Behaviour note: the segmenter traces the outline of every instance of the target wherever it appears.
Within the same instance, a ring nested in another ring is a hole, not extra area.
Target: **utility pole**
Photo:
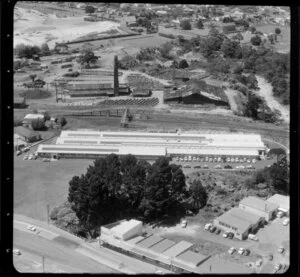
[[[49,226],[49,204],[47,204],[47,222]]]
[[[42,256],[42,263],[43,269],[43,273],[45,273],[44,259],[44,256]]]

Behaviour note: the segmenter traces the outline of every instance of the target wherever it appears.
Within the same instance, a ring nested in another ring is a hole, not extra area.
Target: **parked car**
[[[280,253],[283,253],[285,250],[283,246],[280,246],[278,249],[279,254]]]
[[[197,158],[195,156],[191,159],[194,161],[197,161]]]
[[[251,163],[251,160],[249,159],[248,158],[247,163]]]
[[[228,165],[226,165],[225,164],[224,169],[232,169],[232,166]]]
[[[23,152],[28,152],[30,149],[28,147],[24,147],[26,148],[23,148]]]
[[[24,160],[28,160],[28,156],[24,156],[23,159]]]
[[[227,238],[229,233],[230,232],[226,231],[223,233],[223,237],[226,238]]]
[[[257,236],[253,234],[249,234],[248,237],[250,239],[256,241],[258,241],[258,237]]]
[[[270,253],[267,257],[268,260],[271,261],[273,260],[273,255],[271,254]]]
[[[184,165],[183,168],[191,168],[191,166],[189,165]]]
[[[275,266],[274,270],[275,268],[275,272],[279,271],[282,267],[283,266],[279,263]]]
[[[226,162],[231,162],[231,158],[230,160],[229,156],[226,160]]]
[[[216,228],[215,226],[212,226],[209,231],[212,233],[215,232]]]
[[[221,165],[215,165],[214,168],[217,169],[221,169],[222,168]]]
[[[276,216],[278,218],[282,218],[284,216],[284,212],[280,211],[279,211]]]
[[[186,228],[187,224],[187,220],[182,220],[181,222],[181,226],[182,228]]]
[[[207,230],[211,230],[209,229],[213,226],[211,225],[213,224],[209,223],[205,225],[204,229]]]
[[[263,261],[261,260],[263,259],[258,259],[255,263],[256,266],[259,267],[261,266]]]
[[[227,237],[230,239],[233,239],[234,235],[233,233],[229,232]]]
[[[222,230],[218,229],[215,231],[215,235],[216,233],[217,235],[221,233],[221,231]]]
[[[252,163],[256,163],[256,159],[252,159]]]
[[[197,168],[201,168],[201,166],[199,165],[195,165],[197,166],[192,167],[196,169]]]
[[[30,225],[29,226],[28,224],[27,229],[31,231],[36,231],[36,228],[34,226]]]
[[[192,161],[192,157],[190,155],[188,158],[188,161]]]
[[[244,253],[243,254],[243,255],[248,256],[250,254],[250,250],[249,249],[245,249]]]
[[[50,159],[49,158],[45,158],[41,161],[46,162],[50,162]]]
[[[184,159],[182,157],[178,160],[183,161],[184,161]]]
[[[213,159],[211,158],[210,157],[208,161],[210,162],[213,162]]]
[[[231,247],[228,251],[228,252],[231,256],[236,250],[236,248],[235,247]]]
[[[203,167],[204,169],[208,169],[209,168],[208,165],[204,164]]]
[[[241,247],[240,249],[239,247],[238,254],[242,255],[244,253],[245,249]]]
[[[283,220],[283,225],[286,226],[288,225],[290,221],[289,218],[287,218]]]
[[[21,254],[20,250],[16,249],[13,249],[13,254],[16,255],[21,255]]]
[[[16,154],[18,156],[22,154],[22,151],[17,151]]]

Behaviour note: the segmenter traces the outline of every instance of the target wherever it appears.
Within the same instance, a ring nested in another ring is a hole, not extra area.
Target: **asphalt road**
[[[14,256],[14,265],[17,270],[21,272],[43,272],[42,260],[44,255],[44,266],[45,272],[89,273],[117,273],[134,274],[145,273],[152,274],[159,270],[166,273],[170,273],[170,271],[161,268],[121,254],[105,248],[100,248],[98,242],[94,243],[89,243],[50,224],[20,215],[14,215],[14,240],[13,238],[14,247],[20,250],[22,255],[18,256]],[[27,230],[28,223],[37,227],[35,232]]]

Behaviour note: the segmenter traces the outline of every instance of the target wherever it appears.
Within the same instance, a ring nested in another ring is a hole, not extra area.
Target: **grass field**
[[[14,166],[14,212],[44,221],[47,221],[47,205],[50,204],[50,212],[55,207],[66,201],[68,193],[68,183],[74,175],[79,175],[86,172],[86,168],[93,162],[90,160],[60,160],[56,162],[42,162],[39,160],[35,160],[31,161],[19,159],[15,159]]]

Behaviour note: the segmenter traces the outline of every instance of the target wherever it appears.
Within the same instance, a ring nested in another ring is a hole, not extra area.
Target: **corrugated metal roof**
[[[27,128],[20,126],[19,126],[14,129],[15,133],[17,133],[19,135],[29,139],[40,135],[39,133]]]
[[[248,197],[243,199],[240,203],[240,204],[248,206],[256,209],[261,211],[265,211],[268,212],[276,210],[279,206],[279,205],[269,202],[268,202],[257,197],[250,196]]]
[[[280,206],[278,207],[282,209],[283,209],[287,211],[291,210],[290,209],[290,198],[291,197],[278,194],[276,194],[267,199],[267,202],[272,203]]]
[[[255,224],[260,221],[261,217],[262,216],[259,216],[241,209],[239,208],[233,208],[228,211],[230,215],[234,216],[240,219],[247,221],[252,224]]]
[[[180,241],[180,242],[176,244],[170,248],[163,252],[163,254],[167,256],[174,257],[178,256],[178,255],[192,247],[193,245],[192,243],[185,241]]]
[[[181,254],[176,257],[176,260],[182,263],[192,267],[196,267],[203,261],[208,258],[208,257],[198,253],[196,253],[192,251],[189,250]]]
[[[146,238],[142,236],[138,236],[136,237],[135,237],[131,239],[130,239],[126,242],[133,245],[138,243],[139,242],[140,242]]]
[[[158,236],[152,235],[150,236],[146,239],[136,244],[140,247],[147,248],[149,248],[159,242],[163,240],[163,238]]]
[[[131,249],[131,251],[144,256],[157,260],[158,258],[158,256],[153,253],[152,254],[149,250],[148,252],[147,249],[143,250],[136,247],[135,247]]]
[[[165,251],[169,248],[176,244],[177,243],[168,239],[165,239],[163,240],[157,244],[150,248],[150,250],[154,251],[155,252],[161,253]]]
[[[230,211],[229,211],[216,218],[219,222],[226,224],[230,225],[229,226],[237,228],[241,233],[243,233],[249,229],[251,225],[251,223],[247,221],[236,217],[230,214]]]

